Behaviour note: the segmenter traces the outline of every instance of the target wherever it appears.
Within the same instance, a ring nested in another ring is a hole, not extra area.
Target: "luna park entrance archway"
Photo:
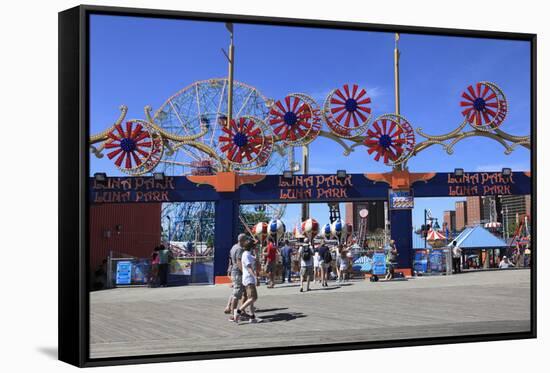
[[[531,172],[514,172],[508,176],[503,176],[501,172],[466,172],[458,178],[454,173],[415,173],[395,170],[385,173],[349,174],[342,178],[332,174],[306,175],[295,175],[286,178],[282,175],[240,174],[233,172],[220,172],[214,175],[164,176],[161,181],[151,177],[138,176],[132,177],[109,177],[102,181],[90,177],[89,200],[93,204],[186,202],[211,201],[215,204],[214,261],[214,283],[225,283],[229,251],[240,231],[239,204],[323,202],[349,202],[373,199],[388,202],[391,239],[395,240],[400,253],[398,264],[399,268],[411,268],[413,259],[412,228],[412,209],[415,197],[481,196],[496,195],[522,195],[531,193]]]

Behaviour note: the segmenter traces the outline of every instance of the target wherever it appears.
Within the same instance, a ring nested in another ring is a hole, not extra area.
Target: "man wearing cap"
[[[512,267],[514,267],[514,264],[510,262],[508,258],[505,256],[504,255],[501,262],[500,260],[499,267],[501,269],[506,269]]]
[[[458,246],[456,241],[453,241],[451,245],[452,247],[452,259],[453,273],[460,273],[461,271],[461,263],[462,251],[460,247]]]
[[[243,297],[244,289],[242,283],[242,263],[241,261],[245,245],[248,241],[246,235],[241,233],[238,237],[238,242],[232,247],[230,251],[231,273],[231,278],[233,286],[232,292],[225,313],[231,314],[230,321],[233,321],[233,313],[237,308],[239,300]]]

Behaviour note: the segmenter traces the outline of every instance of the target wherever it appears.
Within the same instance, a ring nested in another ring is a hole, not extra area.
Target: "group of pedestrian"
[[[300,293],[311,291],[311,283],[319,283],[323,287],[328,287],[328,282],[334,267],[337,284],[346,281],[350,277],[352,265],[352,255],[347,245],[341,244],[330,248],[323,239],[316,245],[307,238],[301,243],[297,253],[287,240],[283,241],[283,245],[279,250],[276,240],[270,237],[263,252],[263,267],[268,279],[267,288],[273,288],[275,284],[275,275],[279,255],[282,262],[282,283],[292,283],[292,265],[296,254],[299,262],[300,285],[299,289]],[[251,324],[263,321],[255,315],[256,309],[255,304],[258,299],[257,286],[259,282],[258,276],[259,254],[256,241],[243,234],[239,234],[237,243],[230,249],[228,274],[230,275],[232,284],[232,292],[229,298],[224,312],[229,315],[229,320],[235,322],[247,319]],[[392,239],[388,256],[388,272],[386,279],[391,281],[397,262],[397,249]]]
[[[244,234],[238,235],[238,242],[230,249],[230,266],[229,271],[231,275],[232,286],[233,288],[224,312],[230,315],[229,320],[237,323],[242,319],[247,318],[250,323],[255,323],[263,321],[255,315],[255,304],[258,298],[257,287],[257,259],[255,255],[255,243]],[[249,313],[245,310],[249,309]]]
[[[321,240],[317,246],[306,238],[303,244],[298,251],[300,263],[300,292],[310,291],[310,282],[319,283],[323,287],[328,287],[328,280],[330,279],[333,268],[333,260],[335,260],[336,278],[337,283],[344,282],[351,276],[352,256],[349,248],[342,244],[338,245],[332,249],[327,246],[324,240]],[[304,290],[304,283],[306,286]]]

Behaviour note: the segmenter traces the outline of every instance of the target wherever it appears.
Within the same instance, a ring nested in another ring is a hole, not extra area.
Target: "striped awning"
[[[484,227],[487,228],[498,228],[502,226],[503,225],[499,222],[487,222],[489,223],[485,223]]]
[[[445,240],[446,238],[446,236],[438,231],[437,231],[433,229],[428,230],[427,239],[428,241]]]

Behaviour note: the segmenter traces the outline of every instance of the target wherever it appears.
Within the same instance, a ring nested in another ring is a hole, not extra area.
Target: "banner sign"
[[[367,256],[361,256],[353,261],[352,269],[355,271],[370,272],[371,272],[373,265],[373,259]]]
[[[426,273],[427,271],[428,259],[427,254],[427,250],[416,250],[414,254],[413,264],[413,268],[416,273]]]
[[[148,278],[151,271],[151,259],[138,259],[133,262],[132,275],[132,284],[144,284],[148,283]]]
[[[414,209],[414,198],[411,192],[407,190],[389,190],[389,208],[398,210],[401,209]]]
[[[433,272],[445,272],[445,264],[443,252],[440,250],[433,250],[430,254],[429,260],[430,262],[430,270]]]
[[[385,275],[386,273],[386,255],[383,253],[374,253],[373,255],[372,274],[375,275]]]
[[[320,174],[318,175],[295,175],[289,178],[278,175],[266,175],[262,180],[255,183],[241,185],[235,192],[218,193],[212,186],[206,184],[200,185],[190,181],[186,176],[167,176],[162,180],[156,180],[152,177],[110,177],[101,182],[90,177],[89,199],[91,203],[147,203],[195,201],[216,201],[229,198],[245,203],[271,202],[275,203],[315,201],[349,201],[371,199],[387,200],[388,196],[389,183],[369,180],[364,174],[349,174],[342,178],[332,174]],[[515,172],[507,178],[500,172],[476,172],[466,173],[461,177],[457,177],[452,173],[435,173],[433,177],[425,181],[414,182],[410,189],[410,197],[403,192],[393,191],[395,198],[394,209],[401,208],[409,209],[413,197],[452,197],[498,195],[523,195],[531,193],[531,178],[529,173]]]
[[[387,183],[377,183],[368,179],[363,174],[350,174],[343,178],[339,178],[335,175],[295,175],[288,179],[278,175],[267,175],[265,179],[253,185],[244,185],[240,187],[239,193],[239,197],[241,201],[251,202],[270,201],[282,203],[286,202],[319,201],[324,201],[357,200],[366,198],[379,199],[386,199],[388,187]]]
[[[116,285],[130,285],[132,281],[132,261],[117,261],[116,276],[115,281]]]
[[[156,180],[152,177],[112,177],[103,182],[97,181],[93,178],[90,179],[90,203],[151,203],[185,201],[213,201],[219,199],[219,195],[209,186],[200,186],[190,181],[185,177],[167,177],[162,180]]]
[[[477,196],[504,195],[520,195],[531,194],[531,178],[529,173],[521,172],[513,172],[509,177],[503,176],[500,171],[497,172],[482,172],[464,173],[464,175],[459,177],[454,175],[454,173],[436,173],[434,177],[424,182],[415,182],[412,187],[415,197],[432,197],[445,196],[454,197]]]
[[[299,202],[315,200],[328,201],[371,199],[386,199],[388,187],[387,183],[379,183],[369,180],[362,174],[353,174],[340,179],[335,175],[295,175],[288,179],[280,175],[266,175],[264,179],[253,184],[244,184],[234,192],[219,193],[210,185],[199,185],[190,181],[184,176],[166,177],[161,181],[156,181],[151,177],[118,177],[108,178],[103,182],[96,181],[95,178],[90,178],[90,186],[89,195],[91,203],[153,203],[189,201],[215,201],[228,198],[239,200],[244,203],[265,202]]]
[[[191,276],[191,272],[192,264],[193,263],[192,259],[175,259],[170,262],[170,274],[179,275],[184,275]]]

